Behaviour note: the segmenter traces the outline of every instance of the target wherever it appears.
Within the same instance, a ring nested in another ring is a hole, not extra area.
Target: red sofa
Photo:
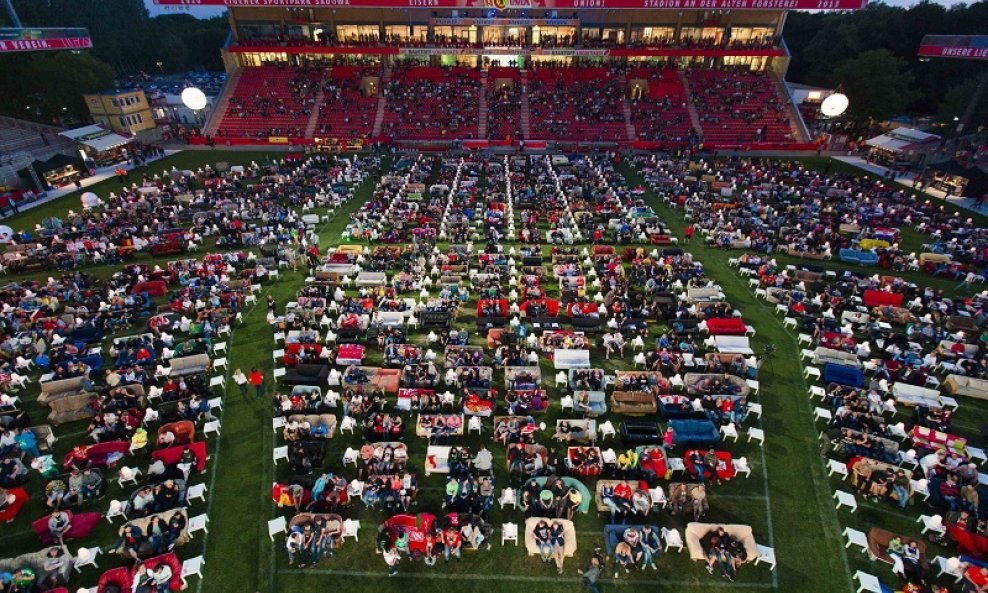
[[[584,302],[579,304],[583,312],[583,316],[589,316],[595,314],[599,314],[599,309],[597,303],[592,303]],[[567,304],[566,310],[567,316],[572,317],[572,309],[577,303],[573,302]]]
[[[132,589],[132,584],[131,569],[126,566],[121,566],[106,571],[101,575],[97,584],[97,593],[104,593],[107,587],[112,585],[118,588],[122,593],[126,593]]]
[[[167,465],[172,465],[178,463],[183,452],[187,449],[191,449],[196,456],[197,460],[197,471],[201,473],[205,469],[205,465],[207,457],[206,444],[203,440],[186,445],[171,447],[154,451],[151,456],[153,460],[160,460]]]
[[[87,538],[102,518],[101,513],[95,512],[90,512],[74,514],[70,511],[65,511],[70,517],[70,528],[63,536],[63,540],[74,540]],[[52,545],[54,542],[51,537],[48,528],[49,515],[46,515],[32,522],[32,528],[38,536],[41,542],[46,546]]]
[[[988,559],[988,537],[982,536],[955,525],[947,525],[948,536],[956,543],[961,553],[973,556],[979,559]]]
[[[135,284],[132,289],[132,294],[148,293],[152,297],[159,297],[167,294],[167,286],[165,282],[160,280],[154,280]]]
[[[14,520],[29,498],[29,495],[23,487],[12,488],[7,490],[7,495],[15,497],[13,501],[6,506],[0,514],[0,521],[5,523]]]
[[[903,302],[903,295],[898,293],[894,293],[878,290],[866,290],[863,296],[863,300],[866,307],[870,308],[880,306],[888,306],[901,307]]]
[[[520,307],[527,317],[528,313],[528,308],[530,304],[544,304],[546,308],[548,317],[554,317],[558,316],[559,308],[559,301],[554,299],[533,299],[524,301]]]
[[[722,335],[742,336],[746,334],[747,329],[743,319],[734,317],[736,318],[715,318],[706,320],[706,325],[711,336]]]
[[[182,579],[181,575],[182,567],[182,561],[173,553],[168,553],[150,558],[135,566],[131,571],[130,575],[131,583],[135,580],[137,573],[136,571],[140,569],[154,569],[161,564],[168,564],[172,571],[172,577],[169,582],[169,586],[172,591],[178,591],[182,589]]]
[[[92,467],[97,468],[105,468],[110,467],[109,460],[110,455],[116,453],[127,455],[130,449],[130,443],[126,441],[108,441],[87,446],[85,450]],[[74,465],[72,450],[64,456],[63,466],[66,470],[70,470]]]
[[[717,479],[724,480],[731,480],[735,475],[735,471],[732,464],[732,458],[731,453],[724,451],[717,451],[715,452],[719,462],[717,472]],[[686,468],[688,473],[695,477],[696,473],[695,469],[692,464],[687,463]],[[684,453],[683,460],[689,460],[693,454],[692,449]],[[709,469],[704,469],[704,478],[708,480],[713,478]],[[699,451],[702,456],[706,451]]]
[[[283,360],[286,366],[296,366],[299,362],[299,353],[305,350],[314,350],[317,356],[321,355],[323,346],[319,344],[299,343],[291,343],[286,346]]]
[[[476,310],[478,318],[484,318],[486,317],[483,312],[484,306],[491,306],[497,303],[500,305],[500,309],[503,313],[499,317],[508,317],[509,305],[507,299],[480,299],[477,304]]]

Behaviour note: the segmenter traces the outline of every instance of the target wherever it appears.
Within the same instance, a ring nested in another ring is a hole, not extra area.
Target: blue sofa
[[[683,445],[688,447],[713,444],[720,440],[720,433],[716,425],[711,420],[670,420],[668,426],[674,431],[674,445]]]
[[[873,252],[847,248],[840,249],[839,256],[840,260],[846,263],[849,263],[861,265],[876,265],[878,262],[878,256]]]
[[[614,524],[607,524],[604,528],[605,547],[608,555],[612,557],[617,545],[622,539],[624,531],[629,528],[636,528],[640,530],[645,525],[637,524],[630,525]],[[661,528],[655,524],[650,524],[651,529],[658,534],[661,534]],[[661,555],[661,550],[656,556]]]
[[[824,383],[835,383],[846,386],[856,388],[860,388],[864,387],[864,374],[862,369],[833,363],[828,363],[824,365],[823,374],[823,379]]]

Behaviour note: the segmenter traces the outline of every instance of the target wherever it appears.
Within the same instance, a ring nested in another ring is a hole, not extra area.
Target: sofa
[[[704,476],[705,480],[717,479],[720,480],[731,480],[735,475],[735,471],[732,464],[732,456],[730,452],[724,451],[715,451],[718,461],[718,465],[716,470],[717,476],[715,477],[709,469],[704,468]],[[686,473],[695,478],[697,477],[695,467],[687,463],[686,468]],[[688,450],[683,453],[683,459],[689,459],[694,451]],[[702,456],[705,451],[698,451]]]
[[[341,527],[344,521],[343,517],[337,514],[327,513],[313,513],[303,512],[293,516],[289,522],[289,532],[294,527],[303,525],[308,522],[311,522],[318,518],[324,519],[327,521],[334,520],[338,521]],[[334,537],[333,546],[335,550],[339,550],[345,541],[342,536],[342,530],[340,536]]]
[[[577,549],[577,539],[575,527],[572,521],[561,519],[545,519],[537,517],[531,517],[525,520],[525,530],[524,537],[526,550],[529,556],[534,556],[540,554],[539,549],[535,541],[534,532],[536,525],[543,520],[552,523],[561,524],[564,528],[564,555],[571,558],[575,553]]]
[[[187,449],[192,451],[196,458],[196,464],[195,471],[200,473],[204,471],[207,458],[206,445],[206,441],[199,441],[186,445],[170,447],[165,449],[159,449],[151,453],[152,460],[159,460],[166,465],[173,465],[179,462],[184,451]]]
[[[584,393],[587,394],[587,404],[590,410],[585,413],[590,417],[596,417],[607,413],[608,407],[606,393],[603,391],[598,391],[576,390],[573,395],[574,402],[579,402]]]
[[[935,253],[926,252],[919,254],[919,262],[922,267],[929,263],[936,264],[944,263],[945,264],[950,264],[952,260],[951,255]]]
[[[70,527],[68,531],[63,534],[63,540],[70,540],[85,539],[93,530],[98,524],[102,518],[102,514],[97,512],[72,513],[72,511],[65,511],[70,517]],[[49,516],[47,514],[31,523],[32,528],[38,536],[43,545],[49,546],[54,543],[51,537],[48,527]]]
[[[824,347],[817,347],[814,351],[814,362],[817,364],[834,364],[849,367],[860,368],[862,364],[856,355],[842,350],[838,350]]]
[[[147,528],[153,517],[158,517],[167,525],[171,518],[177,514],[185,518],[187,524],[189,518],[187,510],[184,507],[146,516],[142,518],[130,520],[119,528],[118,535],[122,535],[125,527],[129,525],[134,526],[140,529],[141,533],[147,533]],[[138,551],[138,555],[143,557],[153,553],[153,549],[147,541],[143,541]],[[186,527],[175,541],[176,547],[186,544],[190,539]],[[116,550],[122,557],[127,557],[127,553],[122,550]]]
[[[318,364],[299,364],[285,369],[286,373],[280,380],[285,386],[310,385],[318,386],[327,384],[330,370],[328,365]]]
[[[628,391],[614,391],[611,396],[610,407],[611,411],[615,413],[627,415],[636,415],[653,414],[657,412],[658,408],[655,398],[652,394],[644,392]]]
[[[71,422],[91,418],[96,415],[96,404],[98,397],[95,393],[81,393],[55,399],[48,402],[50,410],[47,419],[52,425],[57,426]]]
[[[12,573],[23,568],[32,568],[38,576],[43,573],[43,567],[45,559],[50,549],[57,546],[49,546],[38,551],[8,558],[0,559],[0,572],[8,572]],[[67,560],[64,564],[58,575],[60,582],[66,582],[72,575],[72,553],[66,548],[64,552]]]
[[[675,419],[668,422],[668,426],[673,430],[674,436],[674,444],[687,446],[698,445],[709,445],[720,441],[720,433],[716,425],[711,420],[679,420]]]
[[[628,485],[632,492],[639,490],[640,483],[636,481],[626,480],[600,479],[596,483],[594,494],[594,503],[598,512],[609,512],[610,508],[602,498],[602,492],[605,486],[610,487],[623,483]]]
[[[822,375],[823,383],[835,383],[846,386],[856,388],[860,388],[864,386],[864,374],[862,369],[834,363],[825,363]]]
[[[597,432],[597,424],[595,420],[589,419],[558,419],[556,422],[556,431],[555,435],[560,435],[559,429],[562,422],[567,422],[570,427],[569,437],[568,442],[592,442],[596,440]]]
[[[311,427],[324,426],[327,430],[327,436],[324,438],[333,438],[337,425],[337,419],[335,415],[331,414],[296,414],[288,417],[288,422],[308,422]]]
[[[860,487],[863,481],[868,479],[874,471],[879,470],[892,474],[901,469],[909,479],[913,479],[913,473],[911,470],[892,465],[876,459],[865,457],[855,457],[847,461],[847,466],[851,473],[851,486]],[[893,500],[898,500],[898,496],[893,490],[890,495]],[[913,494],[911,487],[910,488],[908,497],[911,498]]]
[[[988,399],[988,379],[983,379],[954,374],[950,374],[944,382],[944,388],[952,395],[961,395],[978,399]]]
[[[706,486],[698,483],[676,482],[669,484],[667,495],[668,500],[673,510],[680,506],[687,509],[691,509],[697,500],[701,500],[700,505],[701,511],[705,512],[709,510],[709,495],[706,490]]]
[[[355,283],[357,287],[378,287],[385,286],[387,282],[387,277],[385,272],[372,272],[362,271],[358,273]]]
[[[869,308],[884,306],[901,307],[903,302],[903,295],[899,293],[894,293],[882,290],[869,289],[864,291],[862,298],[864,305]]]
[[[47,404],[54,400],[62,398],[86,393],[82,386],[82,376],[57,380],[47,381],[40,383],[41,391],[37,399],[38,403],[43,404]]]
[[[844,248],[839,251],[840,260],[846,263],[861,265],[874,265],[878,263],[878,257],[874,252],[848,248]]]
[[[576,368],[582,368],[587,369],[591,367],[589,350],[577,349],[557,349],[553,350],[553,356],[554,368],[557,370],[566,370]]]
[[[581,495],[582,499],[577,511],[581,513],[589,513],[593,499],[593,495],[586,485],[580,480],[576,478],[568,476],[559,477],[563,482],[565,486],[576,489]],[[547,487],[548,477],[543,476],[534,478],[535,482],[539,487],[543,488]]]
[[[721,373],[688,373],[683,376],[685,388],[688,393],[695,394],[705,391],[697,386],[703,381],[719,380],[723,383],[729,383],[735,388],[736,392],[729,394],[713,394],[716,395],[746,395],[750,392],[746,380],[733,374]]]
[[[138,294],[147,293],[152,298],[164,296],[167,294],[167,284],[161,280],[153,280],[149,281],[136,283],[131,290],[131,294],[137,295]]]
[[[132,590],[132,569],[127,566],[120,566],[103,572],[98,581],[97,586],[97,593],[104,593],[114,586],[120,593],[125,593]]]
[[[975,319],[969,316],[955,315],[948,317],[946,325],[949,330],[954,331],[963,331],[966,333],[978,332],[979,328]]]
[[[162,438],[167,432],[171,432],[175,438],[174,442],[169,443],[168,446],[178,446],[188,444],[195,441],[196,429],[195,424],[189,420],[183,420],[162,425],[157,429],[156,436],[156,442],[160,443]]]
[[[690,522],[686,527],[684,539],[692,561],[705,561],[706,559],[702,546],[701,540],[708,532],[719,527],[723,528],[727,534],[739,540],[743,545],[746,552],[746,557],[742,562],[754,562],[758,557],[758,552],[751,527],[746,525]]]
[[[710,335],[733,335],[742,336],[746,334],[747,329],[746,325],[742,319],[734,317],[735,318],[717,318],[707,319],[705,322]]]
[[[207,370],[210,360],[208,354],[198,354],[196,355],[170,359],[170,364],[169,377],[178,377],[203,373]]]
[[[954,352],[954,346],[958,343],[950,340],[941,340],[936,350],[937,354],[947,359],[968,358],[975,358],[978,353],[978,346],[975,344],[963,343],[963,354],[957,353]]]
[[[107,441],[86,446],[86,451],[92,468],[106,468],[110,467],[118,460],[129,453],[130,449],[130,443],[126,441]],[[71,451],[65,455],[63,462],[63,466],[66,471],[71,469],[74,465]]]
[[[142,567],[145,569],[154,569],[161,564],[168,564],[172,572],[172,576],[169,582],[169,589],[172,591],[178,591],[183,589],[184,585],[182,575],[182,562],[175,553],[170,552],[161,555],[146,559],[140,564],[131,569],[130,578],[130,582],[133,583],[137,576],[137,570]]]
[[[627,445],[643,445],[658,444],[662,442],[663,431],[657,422],[652,421],[634,420],[621,421],[620,427],[620,431],[622,442]]]
[[[878,560],[890,564],[894,563],[893,558],[889,555],[888,546],[892,539],[898,538],[904,543],[911,540],[916,542],[920,553],[920,564],[925,573],[929,567],[929,560],[925,543],[922,538],[898,534],[892,532],[878,527],[873,527],[868,533],[867,537],[868,547],[868,555],[874,560]]]

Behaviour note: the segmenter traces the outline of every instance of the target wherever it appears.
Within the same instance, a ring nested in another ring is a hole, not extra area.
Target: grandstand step
[[[312,138],[316,129],[319,118],[320,112],[319,106],[323,103],[325,95],[323,81],[321,81],[319,90],[316,96],[315,102],[305,130],[305,138]]]
[[[220,95],[206,121],[203,131],[204,135],[215,136],[218,130],[229,105],[231,95],[236,88],[243,70],[242,68],[237,68],[234,72],[230,73]]]
[[[803,143],[810,142],[808,131],[804,126],[800,124],[800,116],[798,112],[798,107],[793,103],[791,98],[784,86],[785,83],[770,69],[769,74],[772,81],[776,95],[786,108],[793,137],[797,142]]]
[[[693,128],[697,135],[702,138],[703,132],[700,122],[699,115],[692,100],[692,92],[690,88],[689,82],[683,70],[680,70],[678,74],[687,98],[687,106]]]
[[[530,120],[531,114],[528,90],[528,70],[521,70],[521,77],[522,91],[520,111],[520,117],[523,139],[530,139]]]
[[[487,73],[483,72],[481,76],[482,83],[482,91],[479,97],[479,113],[478,138],[487,138],[488,131],[489,117],[487,90]]]
[[[385,116],[387,102],[384,90],[388,88],[391,80],[392,72],[390,69],[385,69],[382,79],[375,118],[372,133],[373,137],[379,137],[381,134]]]
[[[624,89],[624,95],[622,99],[622,108],[624,119],[627,140],[631,142],[635,142],[636,136],[635,129],[633,124],[630,103],[628,96],[628,84],[626,75],[622,73],[618,78],[619,78],[621,88]]]

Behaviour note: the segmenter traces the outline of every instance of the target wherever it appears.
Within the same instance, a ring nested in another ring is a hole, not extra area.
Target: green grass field
[[[820,441],[800,363],[796,334],[783,328],[773,309],[755,298],[746,282],[726,262],[741,253],[707,248],[696,241],[686,248],[698,258],[757,332],[753,346],[759,354],[771,343],[777,350],[759,372],[764,417],[748,421],[768,434],[764,447],[740,441],[726,446],[735,456],[746,455],[754,472],[750,478],[741,477],[711,490],[711,510],[704,521],[751,524],[759,543],[774,546],[779,564],[775,573],[763,566],[744,566],[734,584],[710,576],[685,553],[672,552],[658,560],[659,570],[605,579],[603,589],[697,591],[719,589],[819,592],[852,591],[851,576],[856,569],[874,573],[890,585],[897,582],[886,566],[870,562],[862,553],[845,550],[840,531],[847,526],[865,530],[874,524],[918,537],[920,526],[914,523],[924,506],[917,502],[903,515],[884,503],[860,503],[858,513],[835,512],[831,497],[838,480],[827,478]],[[434,587],[459,591],[574,591],[580,587],[576,568],[583,568],[593,547],[602,544],[601,528],[607,519],[593,511],[577,518],[579,550],[560,577],[552,567],[525,555],[524,545],[501,547],[499,533],[491,551],[466,552],[462,561],[430,567],[403,562],[398,576],[388,579],[382,558],[374,553],[374,534],[384,515],[355,504],[348,514],[361,521],[360,542],[348,540],[335,557],[305,571],[289,567],[278,537],[274,543],[267,537],[266,520],[288,511],[276,509],[270,497],[271,482],[289,476],[287,468],[274,466],[270,453],[282,440],[271,431],[269,403],[253,400],[244,403],[231,381],[225,399],[222,436],[210,442],[211,460],[202,479],[211,486],[206,505],[196,502],[190,514],[209,512],[209,534],[201,534],[180,552],[181,557],[195,556],[205,546],[205,580],[189,583],[198,592],[294,592],[341,586],[350,591],[404,591],[409,588]],[[274,344],[263,306],[244,312],[244,322],[228,340],[229,371],[259,366],[270,379]],[[421,470],[426,441],[407,434],[411,468],[418,468],[420,485],[417,510],[438,514],[444,476],[423,477]],[[185,152],[151,165],[152,172],[171,167],[192,168],[222,160],[232,164],[268,160],[268,153]],[[38,549],[27,522],[41,515],[41,505],[34,500],[17,521],[0,528],[0,540],[5,556]],[[357,210],[373,189],[373,175],[352,200],[319,230],[321,250],[338,243],[350,212]],[[75,194],[5,221],[16,229],[31,226],[45,217],[79,207]],[[257,300],[261,304],[270,293],[282,308],[303,283],[304,273],[283,272],[279,282],[265,285]],[[955,426],[961,435],[974,437],[981,422],[988,421],[988,407],[964,400]],[[647,200],[682,242],[683,211],[671,210],[649,191]],[[330,470],[341,471],[342,450],[360,439],[338,435],[328,444],[326,460]],[[554,401],[543,419],[549,424],[562,415],[550,363],[542,361],[543,378]],[[80,422],[59,429],[58,457],[84,436]],[[93,586],[101,571],[119,561],[103,556],[98,570],[87,568],[69,587]],[[523,512],[495,507],[490,518],[495,527],[506,521],[523,523]],[[107,546],[113,541],[116,528],[104,522],[90,540]],[[492,446],[499,489],[505,485],[503,447]],[[908,273],[907,280],[951,290],[953,283]],[[682,528],[686,522],[663,511],[653,518],[659,525]],[[602,361],[603,353],[593,352],[594,365],[617,369],[615,361]],[[122,492],[115,485],[107,498],[92,505],[94,510],[106,510],[107,500]],[[923,239],[911,230],[903,230],[904,240],[919,247]],[[642,180],[626,163],[621,168],[631,185]],[[461,315],[455,324],[474,327],[471,315]],[[103,196],[116,182],[112,180],[93,190]],[[481,438],[474,435],[456,441],[477,446]],[[381,353],[375,349],[365,364],[378,364]],[[824,160],[808,159],[808,166],[823,168]],[[837,270],[848,267],[827,261],[826,266]],[[780,264],[798,261],[779,255]],[[484,343],[475,331],[471,344]],[[113,272],[105,268],[95,268],[101,275]],[[930,556],[945,551],[930,547]],[[44,416],[35,404],[30,411]]]

